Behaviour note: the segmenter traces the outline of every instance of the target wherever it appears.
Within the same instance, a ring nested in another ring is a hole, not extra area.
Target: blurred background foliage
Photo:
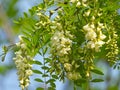
[[[16,42],[18,41],[17,36],[20,32],[20,26],[14,23],[14,21],[23,16],[23,12],[28,12],[28,9],[35,5],[40,4],[38,3],[42,1],[40,0],[0,0],[0,56],[2,53],[2,46],[5,45],[11,45]],[[104,75],[102,76],[95,75],[93,72],[92,76],[96,78],[97,77],[101,78],[105,80],[104,82],[92,83],[90,84],[91,88],[91,90],[120,90],[120,71],[109,67],[108,63],[101,59],[99,62],[97,60],[96,63],[97,67],[102,71],[104,72]],[[0,63],[0,90],[20,90],[19,86],[17,79],[16,71],[15,66],[12,60],[12,56],[15,55],[11,52],[9,52],[6,57],[4,63],[1,60]],[[57,83],[57,90],[73,90],[73,84],[69,81],[68,81],[63,85],[59,84],[59,86]],[[34,90],[33,86],[34,88],[35,86],[33,85],[39,85],[37,84],[31,85],[35,82],[33,80],[30,82],[32,82],[29,88],[29,90]],[[78,90],[83,90],[79,88],[78,88]],[[1,57],[0,59],[2,59]]]

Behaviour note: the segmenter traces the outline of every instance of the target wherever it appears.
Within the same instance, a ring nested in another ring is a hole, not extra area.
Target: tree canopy
[[[29,13],[24,12],[24,16],[19,18],[18,20],[14,21],[19,27],[21,33],[19,36],[19,42],[11,46],[4,46],[3,50],[4,50],[4,57],[6,53],[10,49],[14,50],[16,56],[13,59],[15,63],[17,70],[18,77],[22,90],[27,90],[27,88],[30,83],[29,77],[34,73],[39,74],[45,79],[40,78],[36,78],[35,81],[39,82],[44,83],[44,87],[36,87],[36,90],[56,90],[55,80],[59,80],[64,82],[66,78],[74,83],[74,90],[76,90],[76,86],[82,87],[82,85],[85,90],[89,90],[89,82],[100,82],[104,80],[97,78],[93,78],[91,74],[92,72],[100,75],[104,75],[104,73],[98,69],[95,63],[101,60],[104,60],[109,63],[109,65],[115,68],[119,68],[119,61],[120,41],[119,36],[120,38],[120,16],[118,10],[120,7],[120,0],[44,0],[37,5],[29,9]],[[32,69],[32,64],[39,65],[41,69],[37,70]],[[43,57],[43,60],[35,60],[34,57],[38,54]],[[86,87],[83,86],[86,85]]]

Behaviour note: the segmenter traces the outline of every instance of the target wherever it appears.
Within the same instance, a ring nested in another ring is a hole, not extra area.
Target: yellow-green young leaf
[[[91,80],[91,82],[103,82],[105,80],[101,79],[95,79]]]
[[[44,88],[40,87],[39,87],[35,90],[44,90]]]
[[[42,72],[38,70],[31,70],[35,73],[38,74],[42,74]]]
[[[91,71],[95,73],[100,75],[104,75],[105,74],[101,71],[97,69],[92,69]]]
[[[33,79],[38,82],[42,82],[44,81],[38,78]]]
[[[23,13],[25,18],[29,17],[28,16],[26,12]]]

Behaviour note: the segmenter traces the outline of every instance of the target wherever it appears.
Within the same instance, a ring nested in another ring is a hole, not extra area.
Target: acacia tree
[[[39,4],[31,8],[28,13],[24,13],[24,17],[20,18],[16,23],[20,26],[21,34],[19,37],[19,42],[14,45],[6,47],[5,45],[3,48],[5,54],[11,47],[15,52],[15,56],[13,59],[15,63],[17,70],[18,77],[20,84],[21,90],[26,90],[30,82],[29,78],[33,73],[40,74],[43,78],[36,78],[35,81],[43,83],[45,87],[36,87],[36,90],[56,90],[55,80],[65,81],[65,77],[66,78],[74,83],[74,90],[76,90],[76,86],[82,86],[86,85],[85,90],[90,90],[89,83],[92,82],[99,82],[104,80],[98,78],[94,80],[92,76],[91,77],[91,72],[102,75],[104,73],[97,69],[97,66],[95,66],[95,62],[99,61],[102,58],[108,62],[110,66],[114,66],[114,68],[119,67],[119,52],[120,18],[118,11],[120,4],[119,5],[120,0],[44,0]],[[32,64],[39,65],[41,69],[37,70],[32,69]],[[43,57],[43,60],[35,60],[34,57],[38,54]],[[5,55],[2,56],[4,60]]]

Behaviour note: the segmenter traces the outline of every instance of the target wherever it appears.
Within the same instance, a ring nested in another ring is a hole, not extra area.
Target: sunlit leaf
[[[35,90],[44,90],[44,88],[40,87],[39,87]]]

